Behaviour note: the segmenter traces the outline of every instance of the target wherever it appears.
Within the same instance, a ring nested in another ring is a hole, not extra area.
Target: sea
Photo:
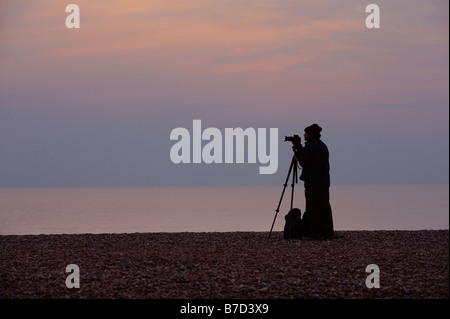
[[[211,187],[109,187],[87,188],[22,188],[14,189],[0,188],[0,235],[111,233],[186,232],[232,232],[236,231],[269,232],[274,221],[273,231],[282,231],[284,226],[284,216],[288,213],[291,203],[292,188],[288,186],[282,198],[283,186],[213,186]],[[428,230],[449,229],[449,185],[333,185],[330,189],[330,199],[335,230]],[[293,206],[305,212],[304,187],[296,186],[294,190]],[[275,212],[281,200],[279,213]]]

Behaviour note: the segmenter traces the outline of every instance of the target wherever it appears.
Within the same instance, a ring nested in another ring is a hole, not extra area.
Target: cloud
[[[413,143],[406,138],[425,124],[434,129],[420,137],[423,143],[448,129],[448,2],[430,1],[392,1],[380,3],[381,15],[381,30],[368,30],[365,26],[365,4],[357,0],[309,2],[293,0],[272,1],[262,0],[116,1],[76,1],[81,10],[81,30],[65,29],[65,5],[59,1],[17,1],[3,2],[0,12],[0,121],[3,128],[3,143],[9,147],[8,164],[22,163],[27,149],[34,149],[32,141],[49,140],[49,154],[56,154],[55,158],[37,165],[44,171],[51,171],[50,163],[64,166],[68,158],[57,155],[61,144],[56,135],[62,127],[72,127],[71,136],[83,136],[89,142],[73,137],[80,149],[99,150],[104,141],[121,141],[96,157],[82,158],[87,167],[97,167],[117,148],[126,149],[131,140],[141,141],[142,153],[137,145],[133,149],[139,157],[148,158],[150,145],[157,149],[168,142],[167,133],[173,128],[191,123],[196,117],[215,127],[280,127],[280,136],[304,125],[318,121],[335,133],[358,139],[356,145],[365,145],[365,140],[378,141],[380,133],[386,140],[395,135],[402,146],[395,152],[399,158],[404,153],[413,154]],[[121,140],[124,132],[133,131],[137,121],[143,133],[147,127],[157,128],[162,131],[147,144],[147,136],[129,136],[127,141]],[[164,151],[151,168],[156,171],[165,164],[166,155]],[[101,139],[96,134],[96,125],[103,126],[105,135],[115,137]],[[41,131],[52,122],[56,126],[51,135]],[[14,128],[23,124],[31,126],[25,133]],[[360,152],[361,158],[369,164],[375,160]],[[383,154],[384,146],[377,144],[377,152]],[[14,172],[20,171],[25,165],[14,166]],[[117,174],[126,179],[125,169]],[[120,163],[115,161],[114,168],[120,170]],[[106,174],[97,180],[110,180]],[[75,150],[72,154],[75,162],[78,154]],[[441,153],[442,146],[433,145]],[[23,150],[17,153],[18,144]],[[32,121],[39,117],[40,123]]]

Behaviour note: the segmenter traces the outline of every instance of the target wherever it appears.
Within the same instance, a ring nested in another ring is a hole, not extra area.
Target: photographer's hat
[[[312,124],[304,129],[305,132],[314,137],[320,138],[321,134],[319,133],[323,130],[322,129],[319,125],[315,124]]]

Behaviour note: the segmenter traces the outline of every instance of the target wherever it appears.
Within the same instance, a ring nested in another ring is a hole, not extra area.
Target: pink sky
[[[448,131],[448,1],[380,1],[381,30],[365,28],[365,4],[358,0],[317,2],[309,1],[215,1],[197,0],[175,1],[110,1],[88,0],[73,1],[81,8],[81,28],[69,30],[65,26],[65,3],[50,1],[2,1],[0,13],[0,101],[2,110],[59,114],[76,114],[79,118],[121,121],[148,118],[162,126],[168,116],[167,130],[196,118],[209,119],[214,126],[259,125],[289,128],[319,122],[328,127],[357,130],[366,129],[375,135],[381,129],[409,135],[422,126],[433,127],[433,135]]]

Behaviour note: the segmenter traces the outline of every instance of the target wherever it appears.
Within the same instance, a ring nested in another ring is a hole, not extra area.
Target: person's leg
[[[320,189],[320,232],[321,236],[327,239],[334,238],[334,228],[333,224],[332,211],[329,199],[329,187],[325,187]]]
[[[307,213],[307,216],[308,236],[317,239],[321,237],[320,228],[320,204],[319,200],[320,200],[318,189],[315,187],[305,187],[305,193],[306,207],[305,216]]]

